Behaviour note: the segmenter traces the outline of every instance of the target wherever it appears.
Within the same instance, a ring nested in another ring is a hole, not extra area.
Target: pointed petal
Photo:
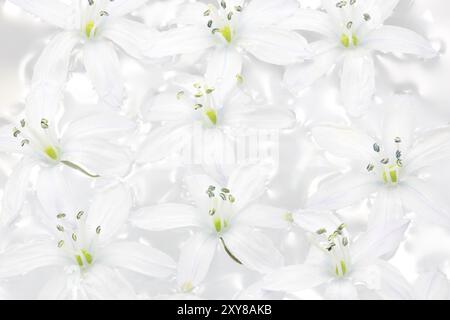
[[[331,70],[333,66],[342,58],[342,50],[336,46],[335,41],[321,40],[310,44],[314,57],[312,60],[308,60],[304,62],[288,66],[284,75],[284,82],[290,87],[295,90],[301,90],[312,84]]]
[[[315,265],[304,264],[302,265],[296,265],[284,267],[273,272],[265,276],[263,280],[263,288],[267,290],[289,292],[296,292],[313,288],[325,283],[331,279],[331,275],[321,268]]]
[[[192,26],[187,26],[187,27],[171,29],[170,31],[161,32],[158,38],[148,51],[147,56],[151,58],[158,58],[183,54],[188,54],[201,52],[215,45],[214,40],[209,31],[202,27]]]
[[[144,59],[147,50],[156,37],[156,31],[151,29],[143,24],[129,19],[119,18],[120,19],[115,19],[108,23],[105,29],[103,30],[102,35],[112,41],[124,50],[128,54],[133,57],[140,60]]]
[[[173,274],[175,270],[175,263],[171,257],[164,253],[152,247],[132,242],[113,242],[99,252],[99,262],[106,264],[112,267],[116,267],[123,268],[152,277],[165,278]]]
[[[178,265],[177,277],[177,281],[180,287],[184,287],[188,289],[196,286],[202,282],[206,276],[216,251],[218,242],[216,236],[200,233],[191,237],[182,247]]]
[[[223,119],[224,123],[233,127],[240,128],[250,128],[267,130],[276,129],[287,129],[292,127],[295,125],[296,121],[295,113],[287,108],[258,106],[257,107],[245,106],[245,108],[239,109],[238,106],[224,110]]]
[[[24,205],[30,182],[30,175],[35,163],[24,158],[19,164],[18,163],[11,173],[5,186],[3,191],[2,202],[2,211],[0,215],[0,225],[6,225],[12,222],[17,216]]]
[[[244,208],[259,197],[265,192],[267,183],[269,178],[269,170],[262,166],[255,165],[253,166],[242,166],[233,171],[228,181],[228,187],[236,199],[234,203],[234,208],[238,211]]]
[[[379,270],[379,287],[377,292],[383,299],[388,300],[411,300],[412,298],[411,286],[398,270],[394,267],[388,263],[382,260],[377,260],[376,266]]]
[[[224,243],[230,252],[245,266],[253,270],[263,273],[267,273],[272,271],[277,268],[281,267],[284,263],[284,258],[269,238],[260,232],[247,227],[239,227],[235,226],[229,230],[223,236]]]
[[[359,116],[366,110],[375,90],[375,75],[373,59],[369,56],[358,54],[348,54],[344,60],[343,69],[341,77],[341,94],[344,105],[348,110],[349,114],[353,116]]]
[[[328,179],[321,184],[318,191],[310,199],[308,203],[308,209],[320,210],[341,209],[351,205],[356,204],[360,201],[368,197],[379,188],[378,183],[374,180],[372,175],[368,173],[349,172],[333,178]]]
[[[450,227],[450,212],[445,204],[443,197],[438,197],[441,193],[440,188],[437,187],[413,177],[408,177],[408,180],[403,183],[402,188],[399,190],[404,207],[429,221],[445,227]]]
[[[442,271],[436,270],[437,271],[427,272],[419,276],[419,277],[414,284],[414,289],[415,297],[420,300],[448,300],[450,297],[450,283],[448,279]]]
[[[397,249],[403,240],[406,231],[409,225],[409,220],[400,220],[398,221],[393,221],[388,225],[380,225],[371,228],[360,236],[352,245],[352,260],[354,263],[370,261],[378,258],[382,258],[386,256],[391,256]]]
[[[130,209],[132,205],[132,201],[130,193],[122,184],[105,191],[98,193],[95,197],[87,213],[87,219],[86,223],[94,233],[96,229],[99,225],[101,227],[100,238],[102,241],[106,241],[116,235],[125,224],[129,216]]]
[[[286,65],[301,61],[304,58],[311,56],[311,52],[305,39],[297,33],[295,32],[276,27],[266,28],[257,28],[254,27],[245,29],[245,33],[241,35],[238,41],[239,45],[260,60],[269,63],[277,65]]]
[[[385,25],[368,33],[364,38],[361,44],[365,47],[387,53],[388,52],[411,54],[426,58],[433,58],[438,54],[432,47],[430,43],[424,38],[415,32],[401,27]]]
[[[327,286],[325,293],[325,298],[331,300],[354,300],[358,298],[357,288],[354,286],[352,282],[346,279],[339,279],[330,282]]]
[[[238,221],[250,226],[265,228],[288,229],[292,222],[289,220],[292,219],[291,215],[287,210],[266,205],[255,204],[242,211],[236,218]]]
[[[318,230],[324,228],[327,230],[335,230],[342,223],[337,217],[332,214],[328,212],[313,212],[305,210],[294,214],[293,218],[296,224],[297,225],[304,230],[311,233],[315,233]]]
[[[300,9],[296,10],[295,14],[281,22],[279,25],[288,29],[301,30],[315,32],[329,38],[335,38],[337,35],[335,26],[330,19],[329,15],[327,13],[316,10],[310,9]]]
[[[72,8],[68,5],[62,1],[56,0],[41,0],[37,1],[33,0],[7,0],[18,6],[24,10],[42,19],[47,22],[57,26],[61,28],[66,29],[73,27],[73,22],[71,18],[72,14]]]
[[[121,66],[117,55],[112,44],[105,41],[90,41],[84,45],[83,56],[84,54],[84,64],[88,75],[92,82],[94,87],[98,94],[101,101],[112,107],[119,107],[122,105],[125,93],[124,85],[121,73]]]
[[[373,146],[376,141],[371,137],[363,132],[347,127],[327,125],[320,125],[312,128],[312,134],[314,139],[319,146],[334,155],[344,158],[348,158],[359,162],[363,166],[371,162],[375,153],[373,149]],[[364,166],[360,169],[365,169]]]
[[[111,1],[109,4],[108,9],[110,12],[110,14],[115,16],[116,17],[125,15],[131,13],[136,10],[145,5],[150,0],[128,0],[126,1]]]
[[[58,89],[65,85],[70,64],[73,56],[72,53],[76,45],[80,43],[81,39],[77,32],[61,32],[52,38],[39,57],[34,68],[32,81],[34,86],[41,85],[47,85],[53,88]]]
[[[175,122],[186,122],[191,120],[192,114],[192,109],[193,102],[189,99],[185,99],[177,98],[177,92],[163,92],[153,97],[144,107],[145,108],[144,113],[145,119],[151,122],[160,122],[164,121]]]
[[[169,203],[139,209],[131,219],[131,222],[137,227],[153,231],[159,231],[178,228],[197,226],[199,225],[199,214],[198,209],[189,205]]]
[[[242,16],[241,19],[242,23],[242,27],[255,26],[267,26],[277,24],[293,14],[298,7],[298,3],[294,0],[252,0],[248,4],[242,12]]]
[[[230,92],[237,84],[237,75],[241,75],[242,65],[242,57],[233,47],[217,47],[209,57],[206,73],[205,75],[206,83],[212,85],[216,89],[215,93],[219,95],[218,100],[222,102],[224,101]]]
[[[57,265],[62,265],[68,262],[69,260],[57,246],[57,242],[47,241],[40,241],[42,242],[31,243],[14,246],[9,247],[7,250],[0,255],[0,279],[3,279],[23,275],[40,268]]]
[[[401,197],[397,189],[395,188],[381,188],[378,192],[374,200],[373,206],[370,211],[368,223],[369,227],[382,226],[387,226],[391,224],[391,222],[399,221],[405,214]]]

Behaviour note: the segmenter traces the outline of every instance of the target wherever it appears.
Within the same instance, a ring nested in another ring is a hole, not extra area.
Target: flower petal
[[[145,58],[145,54],[149,46],[156,39],[156,31],[151,29],[143,24],[129,19],[119,18],[120,19],[115,19],[108,23],[106,28],[102,32],[102,36],[106,37],[122,48],[126,53],[135,58],[141,60]]]
[[[175,263],[171,257],[164,253],[152,247],[137,243],[126,241],[119,242],[113,242],[99,252],[98,262],[108,265],[114,268],[116,267],[123,268],[152,277],[165,278],[173,274],[175,269]]]
[[[426,58],[434,58],[437,54],[428,41],[417,33],[407,29],[395,26],[385,25],[368,33],[363,39],[361,43],[365,47],[387,53],[388,52],[411,54]]]
[[[343,67],[341,78],[341,94],[344,105],[348,110],[349,114],[353,116],[359,116],[366,110],[375,90],[375,75],[373,59],[370,56],[359,54],[350,54],[345,57]]]
[[[290,292],[296,292],[309,289],[314,288],[328,281],[332,278],[331,275],[324,270],[315,265],[304,264],[300,265],[294,265],[281,268],[265,276],[263,280],[263,288],[267,290]]]
[[[269,238],[260,232],[247,227],[239,226],[234,226],[223,235],[224,242],[228,250],[245,266],[253,270],[263,273],[267,273],[272,271],[277,268],[281,267],[284,263],[284,258]]]
[[[287,129],[292,127],[295,125],[296,121],[295,113],[287,108],[259,106],[251,107],[253,106],[246,106],[243,108],[238,108],[244,106],[235,105],[235,106],[224,110],[223,119],[224,123],[233,127],[240,128],[247,128],[267,130],[276,129]]]
[[[129,216],[130,209],[132,205],[132,199],[129,191],[121,184],[117,186],[105,191],[98,193],[95,197],[88,211],[86,223],[94,232],[99,225],[101,228],[101,235],[100,237],[102,241],[106,241],[116,235],[126,222]]]
[[[190,196],[195,203],[199,210],[206,213],[210,208],[210,200],[206,192],[210,186],[221,187],[216,181],[209,176],[204,174],[193,174],[195,175],[190,175],[185,178],[185,183]]]
[[[62,1],[56,0],[42,0],[38,1],[32,0],[7,0],[10,2],[18,6],[24,10],[52,24],[64,29],[67,29],[74,26],[71,17],[73,12],[71,7]]]
[[[9,177],[3,190],[2,205],[2,211],[0,215],[0,225],[6,225],[12,222],[17,216],[24,205],[30,182],[30,175],[35,163],[24,158],[13,170]]]
[[[311,52],[305,39],[295,32],[276,27],[264,28],[260,28],[252,27],[245,30],[238,40],[238,45],[239,45],[257,58],[265,62],[277,65],[286,65],[301,61],[304,58],[311,56]]]
[[[309,31],[318,33],[326,37],[330,38],[334,38],[337,36],[336,27],[332,22],[328,14],[317,10],[309,9],[300,9],[296,10],[295,14],[281,22],[279,25],[288,29]]]
[[[216,252],[218,242],[216,236],[200,233],[191,237],[182,247],[178,265],[177,280],[179,286],[188,290],[192,287],[195,287],[203,281],[207,274],[212,261]]]
[[[126,1],[111,1],[109,4],[108,9],[110,12],[110,14],[115,16],[116,17],[126,15],[133,12],[134,11],[145,5],[150,0],[128,0]]]
[[[437,271],[428,272],[421,274],[414,284],[414,291],[416,299],[423,300],[448,300],[450,296],[450,283],[448,279],[442,271],[436,270]]]
[[[215,45],[214,39],[211,35],[210,32],[203,27],[191,26],[187,26],[185,27],[172,29],[161,33],[159,37],[151,47],[147,53],[147,56],[151,58],[158,58],[183,54],[188,54],[201,52]]]
[[[321,184],[318,191],[312,196],[308,202],[308,209],[320,210],[341,209],[351,205],[356,204],[360,201],[368,197],[379,188],[378,184],[370,173],[349,172],[333,178],[328,179]]]
[[[34,67],[32,82],[33,86],[42,85],[48,85],[53,88],[58,89],[65,85],[69,68],[72,58],[72,52],[76,45],[80,43],[81,39],[78,33],[70,31],[65,32],[60,32],[53,37],[44,49]]]
[[[266,228],[284,229],[288,229],[292,222],[289,220],[292,218],[287,210],[266,205],[255,204],[242,211],[236,218],[238,221],[250,226]]]
[[[9,247],[7,250],[0,255],[0,279],[8,278],[26,274],[40,268],[58,265],[62,265],[70,261],[64,253],[57,246],[57,242],[47,241],[41,241],[39,242],[23,244]]]
[[[124,85],[121,73],[121,66],[117,55],[112,44],[105,41],[90,41],[84,45],[83,55],[84,53],[84,64],[88,75],[92,82],[94,87],[98,94],[101,101],[112,107],[119,107],[122,105],[125,93]]]
[[[382,260],[377,260],[376,266],[379,270],[380,279],[379,280],[379,287],[377,292],[383,299],[388,300],[411,300],[412,298],[411,286],[398,270],[394,267],[388,263]]]
[[[242,25],[240,27],[244,28],[248,26],[267,26],[277,24],[293,14],[298,7],[298,3],[294,0],[251,0],[242,12],[241,23]]]
[[[357,288],[354,286],[352,282],[346,279],[338,279],[330,282],[327,286],[325,293],[325,298],[329,300],[354,300],[358,298]]]
[[[189,205],[181,204],[168,203],[166,204],[162,204],[150,207],[146,207],[138,210],[135,215],[131,218],[132,223],[137,227],[153,231],[159,231],[178,228],[197,226],[199,225],[199,213],[197,208]]]

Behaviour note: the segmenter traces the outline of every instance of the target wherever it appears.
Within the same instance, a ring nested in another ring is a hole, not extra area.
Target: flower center
[[[402,155],[402,151],[400,150],[401,138],[397,136],[394,140],[396,147],[395,155],[391,158],[387,157],[382,157],[377,164],[369,163],[367,166],[367,170],[370,172],[374,171],[377,172],[384,184],[394,186],[398,184],[400,180],[400,172],[403,165]],[[376,142],[373,146],[373,150],[377,153],[381,153],[381,148]]]
[[[87,6],[82,9],[81,25],[81,29],[87,39],[91,39],[97,36],[97,32],[98,30],[104,22],[106,17],[110,16],[107,10],[106,12],[107,5],[108,7],[108,2],[112,2],[114,0],[87,0]]]
[[[212,34],[218,34],[229,44],[231,43],[235,35],[234,20],[235,15],[242,12],[242,6],[229,6],[226,1],[221,1],[219,9],[212,5],[209,5],[209,8],[202,14],[206,17],[208,17],[207,26],[211,31]]]
[[[94,251],[96,243],[101,232],[101,226],[97,227],[93,236],[86,228],[86,215],[84,211],[80,211],[76,214],[75,223],[70,223],[70,221],[66,221],[66,225],[62,223],[66,220],[66,214],[62,213],[57,214],[57,219],[61,222],[56,225],[57,231],[62,235],[62,239],[58,241],[58,247],[68,256],[73,259],[76,264],[83,270],[93,264],[94,260],[93,249]]]
[[[357,30],[358,30],[361,23],[366,23],[370,21],[371,17],[368,13],[364,13],[361,18],[355,14],[361,14],[357,7],[358,7],[357,0],[351,0],[349,1],[338,1],[335,6],[341,10],[342,10],[341,14],[344,18],[343,23],[343,31],[340,38],[340,42],[344,48],[355,48],[359,45],[360,41]],[[350,19],[347,18],[350,17]]]
[[[218,122],[218,116],[217,111],[215,105],[216,105],[214,97],[212,93],[216,90],[215,89],[206,85],[195,83],[193,85],[195,92],[193,96],[195,103],[192,108],[199,113],[203,121],[206,126],[216,126]],[[180,99],[184,95],[184,91],[177,92],[177,98]]]
[[[232,206],[235,201],[235,199],[232,195],[229,189],[225,188],[221,188],[220,190],[214,186],[209,186],[206,192],[211,201],[210,208],[208,213],[213,227],[216,232],[220,233],[228,228],[229,224],[229,221],[233,214],[233,206]]]
[[[345,224],[342,224],[330,234],[327,234],[327,230],[323,228],[316,231],[317,242],[320,248],[326,252],[329,256],[331,260],[332,264],[332,270],[333,274],[337,277],[343,277],[347,275],[349,271],[350,263],[349,246],[349,242],[348,238],[344,234]]]

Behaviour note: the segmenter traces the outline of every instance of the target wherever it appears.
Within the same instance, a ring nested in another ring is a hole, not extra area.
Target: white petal
[[[428,272],[421,274],[414,284],[414,291],[416,299],[425,300],[448,300],[450,297],[450,283],[448,279],[443,272],[437,270],[432,272]]]
[[[332,214],[328,212],[313,212],[305,210],[307,211],[302,211],[295,213],[293,217],[296,224],[301,228],[308,232],[313,233],[322,228],[324,228],[327,230],[335,230],[342,223],[337,217]]]
[[[252,26],[266,26],[270,25],[277,24],[293,14],[298,7],[298,3],[294,0],[254,0],[249,2],[249,3],[242,12],[241,22],[243,27]]]
[[[204,23],[205,19],[204,12],[208,9],[208,5],[204,3],[196,2],[189,2],[187,3],[183,3],[177,6],[177,11],[176,18],[175,22],[182,25],[200,25]]]
[[[51,39],[39,57],[34,68],[32,81],[34,86],[44,84],[57,89],[63,86],[66,82],[67,76],[72,58],[72,52],[76,45],[80,43],[81,39],[77,32],[60,32]]]
[[[147,139],[141,147],[137,160],[140,163],[146,163],[159,161],[174,155],[181,153],[184,149],[189,147],[191,142],[193,131],[192,126],[176,123],[177,124],[164,126],[153,129],[147,137]]]
[[[289,212],[287,210],[266,205],[255,204],[242,211],[236,218],[240,222],[244,223],[250,226],[266,228],[288,229],[291,224]]]
[[[149,46],[156,39],[156,32],[143,24],[129,19],[119,18],[120,19],[115,19],[108,23],[106,27],[102,32],[102,36],[108,38],[119,46],[128,54],[137,59],[144,59],[144,56]]]
[[[401,197],[399,193],[397,188],[381,188],[378,192],[374,200],[373,206],[370,211],[369,219],[368,223],[369,227],[382,226],[388,225],[393,221],[399,221],[405,214]]]
[[[256,58],[265,62],[277,65],[286,65],[301,61],[303,58],[311,56],[311,52],[308,47],[306,40],[301,36],[295,32],[275,27],[269,28],[250,28],[246,29],[244,34],[242,34],[238,41],[238,45],[240,46],[256,57]]]
[[[333,300],[354,300],[358,298],[357,288],[354,286],[352,282],[346,279],[339,279],[330,282],[327,286],[325,294],[326,299]]]
[[[73,26],[72,13],[72,8],[68,5],[62,1],[56,0],[41,0],[37,1],[33,0],[7,0],[20,7],[24,10],[44,20],[49,23],[53,24],[61,28],[65,29]]]
[[[375,75],[373,59],[369,56],[358,54],[353,54],[349,53],[344,60],[343,68],[341,78],[341,93],[344,105],[348,110],[349,114],[353,116],[359,116],[366,110],[375,90]]]
[[[121,107],[124,98],[125,90],[121,73],[121,66],[118,57],[111,42],[103,41],[90,41],[84,45],[83,56],[84,54],[84,64],[88,75],[92,82],[94,87],[98,94],[101,101],[112,107]]]
[[[123,268],[152,277],[165,278],[173,274],[175,269],[175,263],[171,257],[164,253],[152,247],[137,243],[131,242],[115,242],[99,251],[99,262],[106,264],[112,267],[116,267]]]
[[[0,278],[6,278],[23,275],[40,268],[58,265],[62,265],[70,261],[57,245],[57,241],[54,242],[50,241],[42,241],[40,242],[24,244],[16,246],[12,246],[0,255]]]
[[[378,225],[371,228],[360,236],[352,245],[352,261],[355,263],[373,260],[385,256],[391,256],[397,249],[403,240],[404,239],[404,235],[409,225],[409,220],[400,220],[398,221],[391,221],[389,225]]]
[[[317,126],[312,128],[312,134],[314,139],[319,146],[334,155],[344,158],[348,158],[361,163],[362,169],[372,160],[374,155],[373,146],[376,141],[371,137],[365,133],[348,127],[335,126],[329,125]]]
[[[379,288],[377,292],[383,299],[390,300],[408,300],[412,299],[411,286],[397,269],[388,263],[379,259],[376,264],[379,269],[380,279]]]
[[[190,196],[195,203],[199,210],[203,212],[208,212],[210,204],[210,200],[206,192],[210,186],[221,187],[217,182],[208,175],[200,174],[196,174],[194,175],[190,175],[185,178],[185,183]]]
[[[212,85],[216,89],[215,93],[221,95],[218,97],[219,101],[224,101],[230,91],[237,85],[237,75],[241,75],[242,65],[242,56],[232,47],[217,47],[209,58],[205,77],[207,84]]]
[[[201,213],[199,213],[197,208],[189,205],[168,203],[166,204],[162,204],[150,207],[146,207],[138,210],[135,215],[131,218],[132,223],[137,227],[142,228],[147,230],[158,231],[186,227],[198,226],[199,224],[198,218]]]
[[[296,265],[284,267],[273,272],[265,276],[263,280],[263,288],[267,290],[291,292],[296,292],[313,288],[318,286],[328,281],[332,278],[331,275],[321,268],[315,265],[304,264],[302,265]]]
[[[60,158],[64,161],[69,161],[81,168],[89,174],[91,175],[110,176],[122,176],[127,173],[130,166],[130,157],[127,153],[126,148],[106,141],[106,140],[89,137],[73,140],[71,140],[64,145],[64,152]]]
[[[368,33],[363,39],[361,45],[371,49],[378,50],[382,52],[390,52],[410,54],[416,55],[425,58],[431,58],[437,55],[437,52],[435,51],[427,40],[415,32],[401,27],[385,25]]]
[[[200,233],[191,237],[182,247],[178,265],[177,281],[180,287],[195,287],[203,281],[207,274],[217,248],[218,240],[214,235]]]
[[[284,258],[269,238],[260,232],[250,228],[239,226],[241,227],[234,226],[223,235],[224,242],[228,250],[245,266],[253,270],[263,273],[267,273],[284,265]]]
[[[215,45],[214,39],[210,33],[204,27],[190,26],[181,28],[177,28],[161,33],[154,44],[147,53],[148,56],[152,58],[157,58],[182,54],[188,54],[201,52]]]
[[[266,167],[256,165],[252,166],[242,166],[235,170],[234,170],[229,179],[227,188],[229,188],[235,198],[234,208],[239,211],[258,198],[265,192],[267,183],[269,178],[269,171]]]
[[[368,197],[380,187],[371,174],[367,173],[349,172],[327,180],[320,185],[319,190],[310,199],[308,203],[308,209],[322,210],[341,209],[351,205],[356,204],[360,201]]]
[[[111,1],[109,4],[108,9],[112,15],[116,17],[125,15],[131,13],[136,10],[145,5],[150,0],[130,0],[122,1],[124,0],[120,1]]]
[[[443,198],[438,196],[441,194],[441,189],[437,187],[413,177],[408,177],[408,180],[403,183],[401,189],[399,189],[402,201],[404,207],[429,221],[445,227],[450,227],[450,212]]]
[[[223,119],[224,123],[230,126],[238,128],[250,128],[267,130],[276,129],[287,129],[292,127],[295,125],[296,121],[295,113],[287,108],[258,106],[256,107],[235,105],[235,106],[224,110]]]
[[[173,122],[177,121],[182,122],[186,122],[192,120],[192,112],[193,100],[187,99],[177,98],[177,92],[163,92],[151,98],[149,102],[145,106],[144,115],[146,120],[153,122],[168,121]]]
[[[284,75],[284,81],[287,85],[295,90],[301,90],[308,86],[312,85],[316,81],[332,69],[333,66],[341,60],[342,54],[342,50],[338,47],[334,41],[323,40],[311,43],[311,50],[313,51],[314,57],[312,60],[308,60],[304,62],[288,66]]]
[[[309,9],[300,9],[296,10],[295,14],[285,20],[281,21],[280,26],[290,29],[310,31],[318,33],[327,37],[332,38],[336,37],[336,26],[332,22],[328,14],[317,10]]]
[[[93,232],[99,225],[101,229],[100,237],[102,241],[105,241],[114,236],[115,236],[124,225],[129,216],[130,209],[132,205],[132,201],[130,193],[122,184],[105,191],[98,193],[95,197],[88,211],[87,218],[87,224]]]
[[[16,218],[24,204],[30,183],[30,175],[35,163],[28,160],[24,159],[14,168],[7,181],[3,191],[2,204],[2,211],[0,215],[0,224],[6,225],[12,222]]]

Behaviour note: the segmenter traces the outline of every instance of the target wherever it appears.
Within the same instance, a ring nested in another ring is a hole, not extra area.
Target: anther
[[[57,248],[61,248],[64,244],[64,240],[61,240],[59,241],[57,246],[59,247]]]
[[[44,129],[48,129],[48,120],[44,118],[42,118],[41,121],[41,128]]]
[[[389,158],[383,158],[380,162],[385,165],[389,163]]]
[[[365,21],[369,21],[371,18],[371,17],[368,13],[364,13],[363,16],[363,17]]]
[[[376,142],[373,146],[373,150],[378,153],[379,151],[380,153],[380,147]]]
[[[98,226],[96,229],[96,233],[99,234],[101,233],[101,226]]]
[[[81,219],[84,214],[84,211],[79,211],[76,216],[76,219],[79,220]]]
[[[64,227],[61,225],[57,225],[57,227],[56,227],[58,231],[63,232],[64,232]]]
[[[342,8],[347,5],[347,1],[340,1],[336,3],[336,7],[341,8]]]
[[[220,4],[223,9],[226,9],[227,6],[225,1],[222,0]]]
[[[327,232],[325,228],[320,228],[322,229],[319,229],[315,232],[319,235],[321,235],[326,233]]]
[[[21,146],[24,147],[25,145],[30,143],[31,142],[27,139],[25,139],[21,141]]]
[[[57,214],[56,218],[57,216],[57,219],[62,219],[66,217],[66,214],[64,213],[61,213]]]
[[[77,235],[74,233],[72,233],[72,237],[71,235],[73,241],[77,241]]]

